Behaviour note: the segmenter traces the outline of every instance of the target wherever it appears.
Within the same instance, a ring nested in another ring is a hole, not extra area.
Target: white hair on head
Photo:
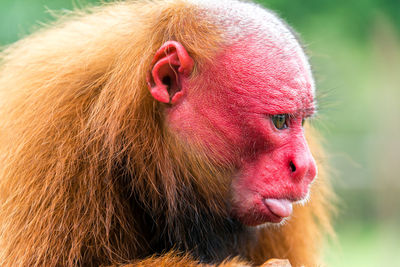
[[[295,37],[284,23],[272,12],[263,8],[257,4],[249,2],[243,2],[235,0],[221,0],[217,1],[209,0],[189,0],[189,2],[193,3],[200,8],[199,9],[204,11],[204,15],[213,21],[217,25],[226,30],[225,33],[228,40],[237,41],[248,37],[249,35],[256,36],[263,39],[267,38],[272,41],[296,39]]]
[[[236,43],[240,41],[248,40],[250,37],[264,46],[270,47],[270,52],[274,54],[283,56],[292,55],[296,53],[300,56],[301,60],[311,74],[311,69],[304,51],[291,28],[273,12],[264,8],[259,5],[254,3],[235,0],[186,0],[198,7],[203,16],[207,18],[221,28],[224,39],[227,43],[227,45]],[[312,89],[315,95],[315,87],[313,79],[312,82]]]

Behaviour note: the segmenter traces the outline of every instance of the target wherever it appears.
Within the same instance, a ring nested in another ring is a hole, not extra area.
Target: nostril
[[[296,167],[292,161],[290,161],[290,165],[289,163],[291,171],[294,172],[296,171]]]

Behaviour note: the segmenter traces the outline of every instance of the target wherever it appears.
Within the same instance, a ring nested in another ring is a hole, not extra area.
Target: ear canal
[[[151,92],[155,91],[155,94],[162,93],[162,100],[155,98],[162,102],[169,103],[170,101],[177,92],[180,91],[180,85],[178,72],[178,68],[180,65],[176,52],[172,53],[157,61],[153,68],[152,72],[152,76],[154,81],[154,85],[150,89]],[[162,92],[158,91],[162,90]]]
[[[173,41],[167,41],[156,53],[152,63],[153,67],[151,72],[147,76],[147,81],[150,92],[155,99],[164,103],[175,103],[178,99],[184,95],[180,81],[182,77],[188,77],[192,71],[194,63],[184,47],[180,43]]]

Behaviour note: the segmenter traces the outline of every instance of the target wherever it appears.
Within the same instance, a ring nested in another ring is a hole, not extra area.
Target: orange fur
[[[129,187],[155,212],[162,208],[173,214],[177,212],[177,203],[181,197],[181,188],[196,188],[204,197],[205,203],[210,209],[223,213],[229,174],[228,170],[211,162],[195,148],[186,148],[169,133],[167,126],[163,124],[162,107],[152,99],[146,86],[145,77],[155,52],[166,40],[176,40],[185,47],[196,63],[193,75],[213,58],[223,40],[217,27],[198,16],[194,7],[179,1],[122,2],[77,12],[7,48],[1,55],[0,76],[0,266],[57,266],[126,264],[134,262],[136,266],[197,265],[189,257],[171,253],[158,257],[148,258],[140,263],[134,261],[147,256],[146,236],[142,236],[137,217],[129,212],[125,200],[125,187]],[[248,253],[250,262],[261,263],[269,257],[289,258],[295,266],[300,263],[312,266],[316,265],[316,241],[320,236],[321,228],[329,226],[325,195],[329,190],[321,172],[319,180],[315,183],[310,203],[295,210],[292,220],[279,229],[260,228],[259,242],[250,248]],[[226,266],[240,265],[239,260],[226,261]],[[216,175],[226,178],[217,181]],[[168,202],[159,196],[164,193]]]
[[[159,257],[155,256],[126,265],[123,267],[166,267],[175,266],[196,267],[200,266],[205,267],[212,267],[208,264],[200,264],[194,261],[189,256],[175,253],[173,252],[169,252]],[[220,267],[243,267],[252,266],[247,263],[236,258],[223,262],[217,266]]]

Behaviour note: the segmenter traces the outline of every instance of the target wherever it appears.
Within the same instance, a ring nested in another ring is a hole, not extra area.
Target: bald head
[[[315,87],[309,63],[301,45],[295,35],[294,31],[272,11],[265,9],[254,3],[231,0],[212,1],[210,0],[189,0],[198,7],[202,15],[206,17],[221,29],[226,47],[236,46],[249,47],[248,51],[253,54],[260,53],[255,57],[262,60],[261,64],[278,66],[288,68],[292,68],[292,72],[307,72],[307,81],[297,75],[293,76],[293,79],[311,88],[313,94],[315,94]],[[241,57],[241,60],[249,59],[249,57]]]

